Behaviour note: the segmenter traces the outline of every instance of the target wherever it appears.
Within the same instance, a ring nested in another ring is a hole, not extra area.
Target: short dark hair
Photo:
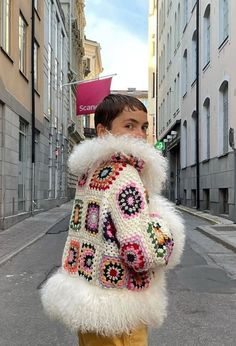
[[[112,122],[119,114],[123,112],[125,108],[133,111],[137,110],[141,110],[147,113],[147,110],[144,104],[138,99],[132,96],[120,94],[110,94],[104,98],[102,102],[98,105],[95,111],[95,119],[94,117],[95,125],[96,129],[98,124],[102,124],[104,126],[108,129],[111,129]]]

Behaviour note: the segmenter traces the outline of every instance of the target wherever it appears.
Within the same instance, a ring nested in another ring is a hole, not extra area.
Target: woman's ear
[[[97,135],[100,137],[105,136],[107,134],[106,127],[103,125],[99,123],[96,128]]]

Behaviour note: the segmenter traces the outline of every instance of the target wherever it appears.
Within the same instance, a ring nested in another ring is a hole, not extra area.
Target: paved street
[[[217,243],[195,230],[197,226],[207,224],[207,222],[188,214],[184,214],[187,231],[187,241],[184,255],[181,265],[176,269],[168,273],[169,289],[169,315],[165,324],[161,329],[150,331],[150,339],[149,346],[178,345],[205,345],[220,346],[225,345],[234,346],[236,338],[235,322],[236,318],[236,254]],[[38,289],[49,273],[60,265],[60,259],[66,235],[66,220],[64,220],[45,235],[0,267],[1,280],[0,285],[0,346],[7,346],[45,346],[49,345],[68,346],[77,345],[76,337],[65,329],[59,324],[49,321],[44,315],[39,298]]]

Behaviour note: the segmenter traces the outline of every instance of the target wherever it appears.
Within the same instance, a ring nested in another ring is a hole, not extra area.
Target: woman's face
[[[147,118],[147,113],[141,110],[137,110],[133,111],[128,109],[124,109],[124,111],[118,116],[114,119],[111,125],[111,129],[109,131],[106,129],[100,124],[98,126],[97,131],[99,136],[103,136],[104,135],[108,132],[114,135],[129,135],[133,137],[144,139],[146,140],[147,138],[148,123]]]

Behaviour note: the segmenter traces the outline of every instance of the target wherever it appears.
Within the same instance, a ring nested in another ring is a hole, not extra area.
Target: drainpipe
[[[159,74],[158,67],[158,37],[159,33],[158,28],[158,5],[159,1],[156,1],[156,67],[155,71],[156,75],[156,91],[155,89],[156,95],[156,115],[156,140],[158,137],[158,116],[157,118],[158,110],[158,72]]]
[[[200,2],[201,1],[197,0],[196,9],[196,36],[197,34],[196,42],[196,208],[200,210],[200,172],[199,151],[199,86],[199,71],[200,59],[199,55],[200,47],[200,25],[199,21],[200,15]]]
[[[5,112],[2,106],[2,140],[1,144],[2,150],[2,165],[1,170],[2,180],[1,187],[2,191],[1,198],[1,211],[2,225],[2,229],[5,229],[5,202],[6,190],[5,165],[5,124]]]
[[[32,13],[31,40],[31,89],[32,109],[32,141],[31,150],[32,148],[31,159],[32,166],[31,175],[31,215],[33,215],[34,209],[34,203],[35,183],[35,91],[34,68],[34,49],[35,29],[35,23],[34,6],[35,8],[34,0],[32,0]]]

